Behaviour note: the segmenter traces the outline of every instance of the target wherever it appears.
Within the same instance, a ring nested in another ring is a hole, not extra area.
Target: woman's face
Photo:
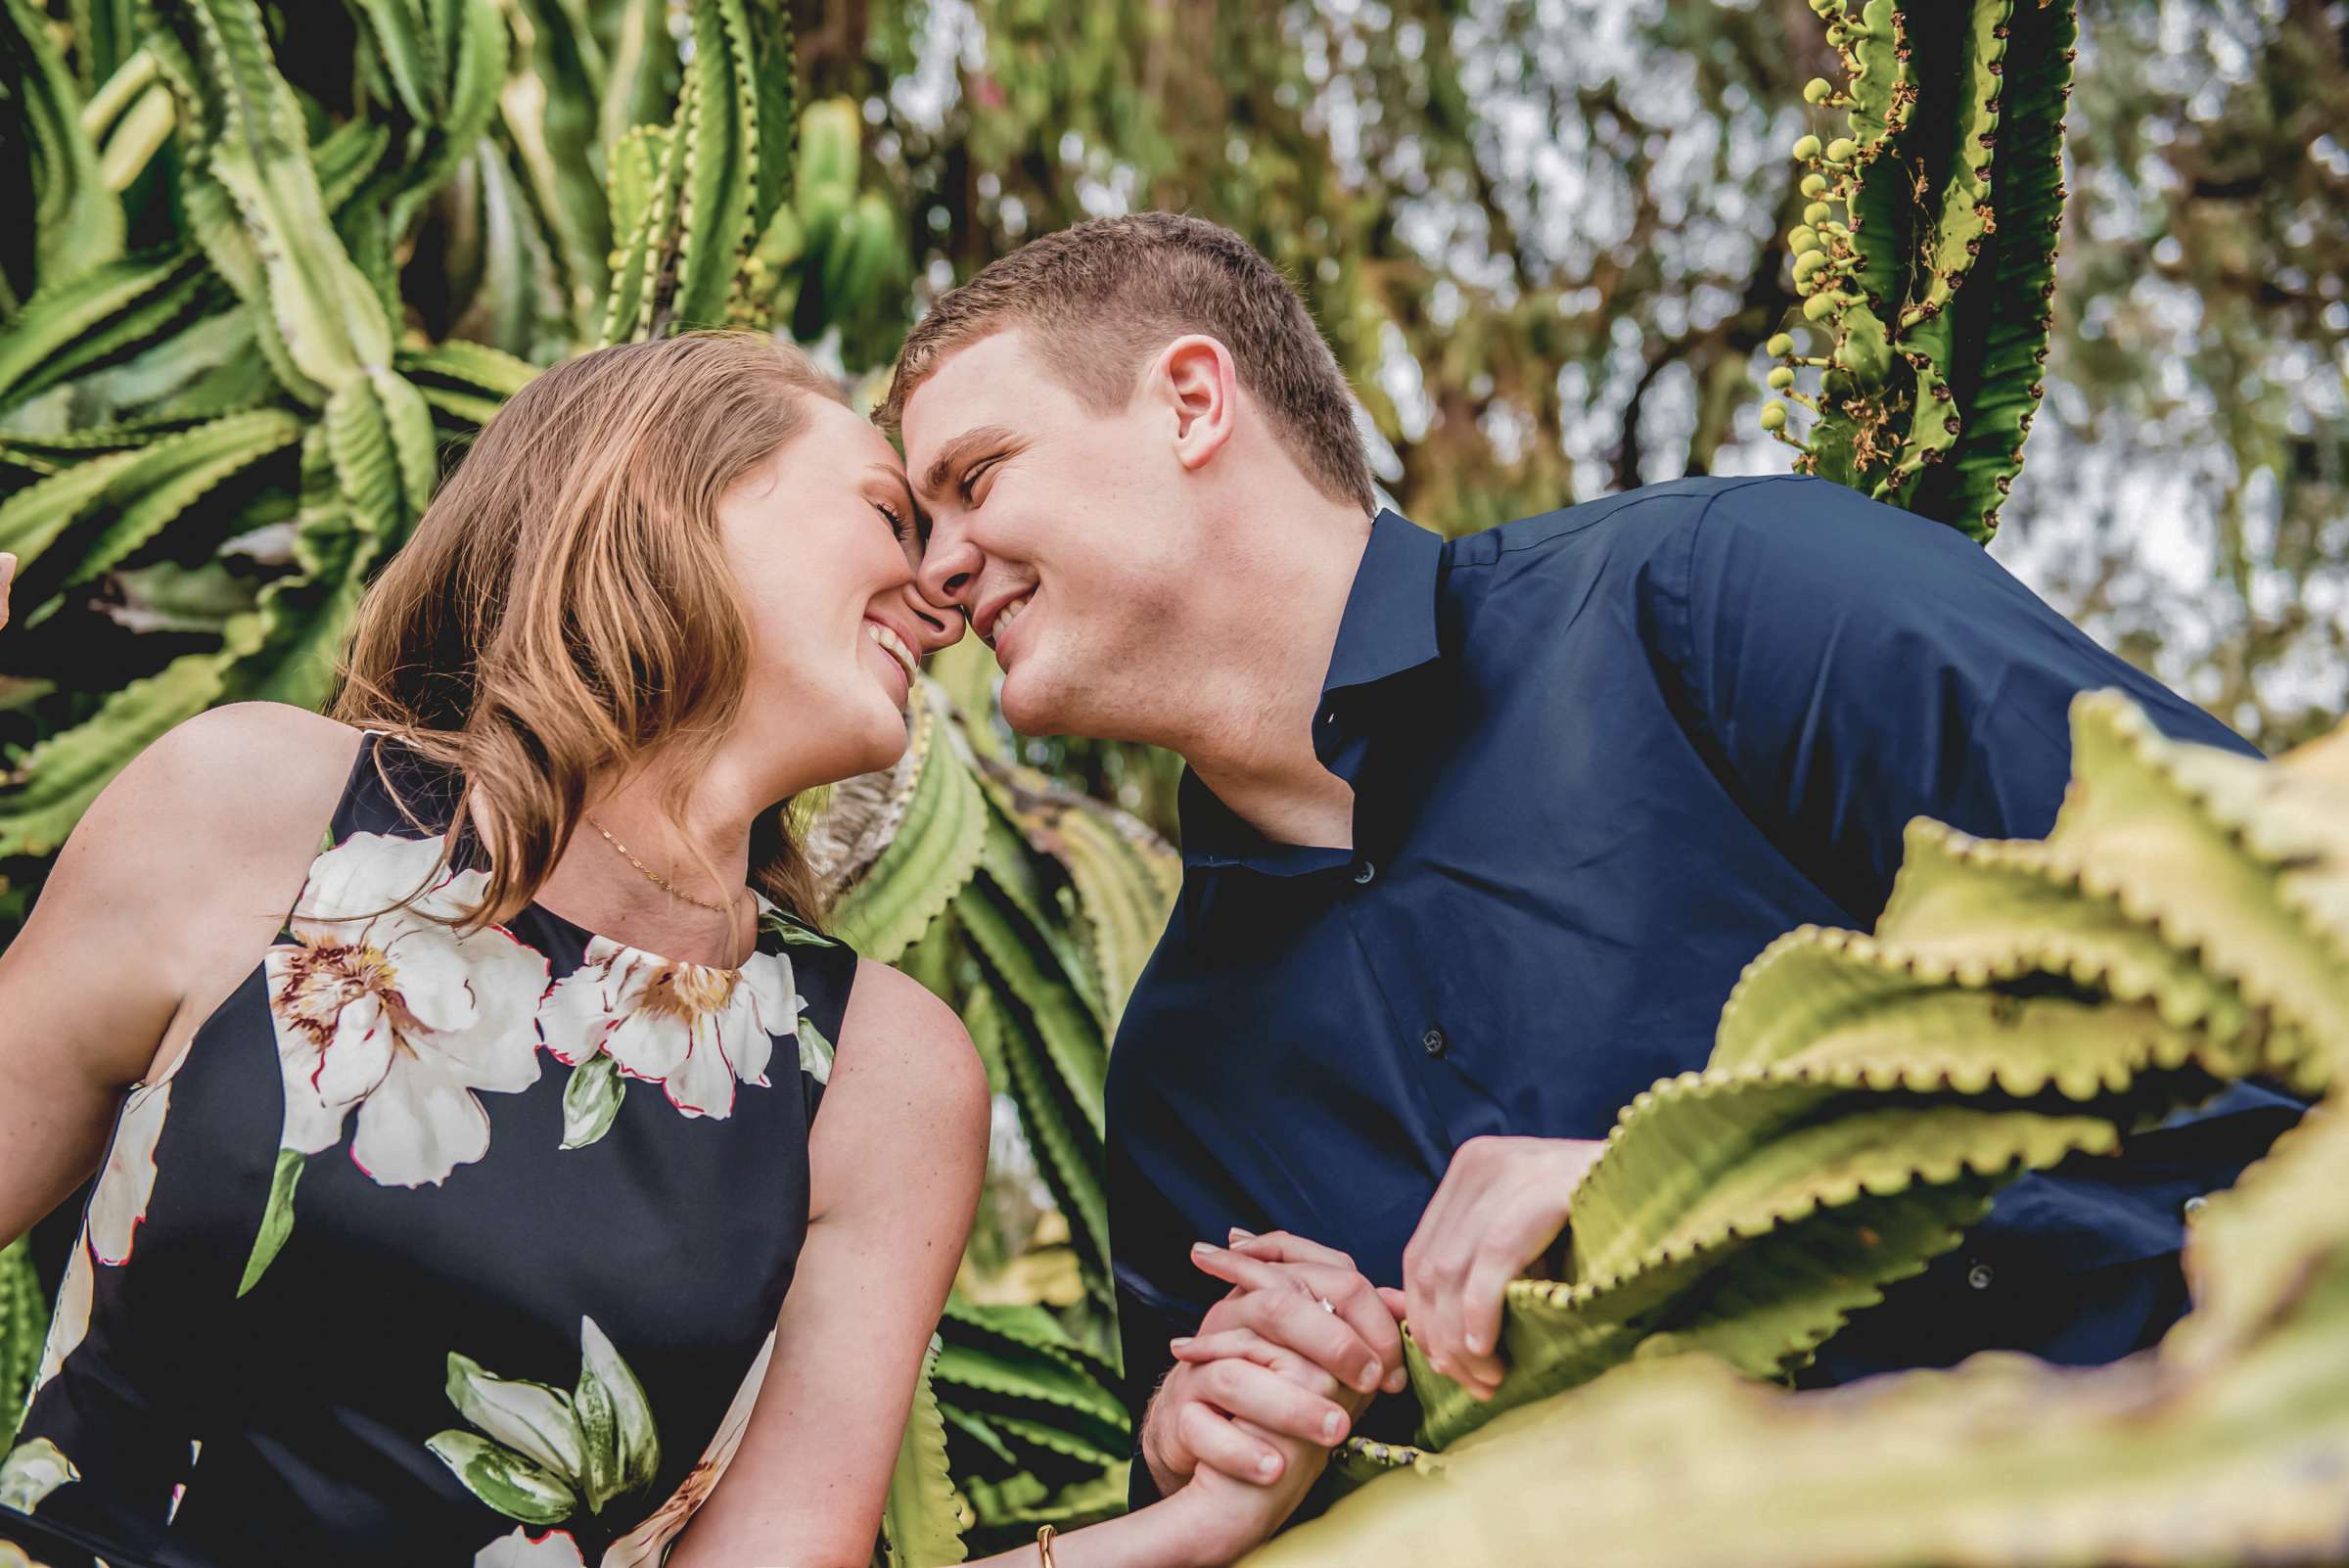
[[[921,555],[913,508],[898,454],[875,427],[828,398],[806,397],[806,425],[762,468],[722,498],[717,510],[721,538],[751,622],[753,666],[740,723],[770,741],[791,791],[886,767],[902,754],[913,669],[923,657],[957,640],[964,626],[960,614],[926,603],[914,587]]]

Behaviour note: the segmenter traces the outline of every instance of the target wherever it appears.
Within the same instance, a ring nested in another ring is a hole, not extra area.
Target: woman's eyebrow
[[[917,495],[934,495],[944,493],[949,486],[954,471],[985,449],[1017,443],[1017,436],[1006,427],[992,425],[976,428],[958,435],[945,443],[920,483],[915,486]]]

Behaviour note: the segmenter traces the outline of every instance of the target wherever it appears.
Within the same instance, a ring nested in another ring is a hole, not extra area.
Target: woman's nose
[[[918,640],[917,655],[925,657],[954,644],[963,634],[967,623],[963,612],[957,607],[943,607],[930,601],[924,594],[920,582],[908,583],[902,592],[903,601],[914,618]]]

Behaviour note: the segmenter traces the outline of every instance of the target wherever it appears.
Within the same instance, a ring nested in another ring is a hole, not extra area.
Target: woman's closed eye
[[[870,504],[888,523],[894,535],[900,544],[912,543],[914,537],[912,526],[898,508],[886,502],[876,501]]]

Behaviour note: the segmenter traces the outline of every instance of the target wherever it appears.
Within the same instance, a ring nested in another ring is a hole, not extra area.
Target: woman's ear
[[[1200,469],[1221,451],[1232,434],[1237,414],[1236,374],[1229,350],[1217,338],[1193,333],[1173,341],[1163,351],[1153,370],[1154,387],[1173,415],[1174,454],[1186,469]]]

